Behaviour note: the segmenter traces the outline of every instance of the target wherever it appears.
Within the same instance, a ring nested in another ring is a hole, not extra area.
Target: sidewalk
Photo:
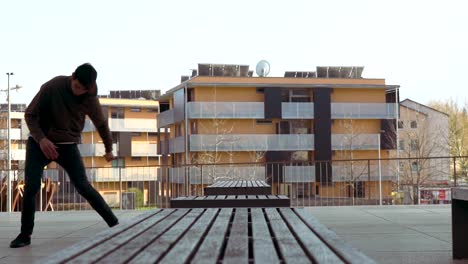
[[[467,263],[468,261],[452,261],[451,250],[451,206],[441,205],[443,206],[376,206],[354,207],[314,207],[309,210],[322,223],[334,231],[343,239],[379,263],[435,263],[439,264],[452,263]],[[36,217],[36,227],[31,246],[18,249],[9,249],[9,242],[18,234],[20,217],[20,213],[0,213],[0,263],[40,263],[40,259],[54,253],[96,233],[107,228],[105,224],[94,211],[72,211],[68,212],[37,212]],[[116,214],[122,223],[146,211],[123,211],[115,210]]]
[[[468,260],[462,261],[452,261],[451,214],[451,205],[441,205],[439,206],[386,206],[382,207],[376,206],[354,207],[321,207],[309,208],[313,215],[322,223],[335,232],[340,237],[379,263],[432,263],[436,264],[457,263],[468,263]]]

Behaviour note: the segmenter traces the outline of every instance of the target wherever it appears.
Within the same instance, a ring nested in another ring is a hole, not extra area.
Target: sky
[[[283,77],[285,71],[315,71],[316,66],[364,66],[363,78],[385,78],[387,84],[401,86],[400,99],[408,98],[424,104],[432,100],[454,100],[463,104],[468,98],[466,75],[468,60],[468,14],[468,2],[463,0],[394,0],[390,1],[368,0],[303,0],[228,0],[174,0],[168,1],[146,0],[84,0],[76,1],[54,0],[17,0],[2,2],[0,16],[0,89],[0,103],[6,103],[7,72],[15,73],[10,78],[10,86],[19,85],[23,88],[10,93],[12,103],[29,103],[44,82],[58,75],[69,75],[83,62],[91,62],[98,71],[99,94],[107,94],[111,90],[136,90],[159,89],[163,93],[179,84],[181,75],[188,75],[200,63],[247,64],[252,71],[259,60],[268,60],[271,68],[269,76]]]

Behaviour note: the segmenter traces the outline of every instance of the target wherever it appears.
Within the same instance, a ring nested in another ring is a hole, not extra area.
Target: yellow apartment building
[[[18,168],[24,168],[26,143],[29,131],[24,120],[24,111],[27,105],[23,104],[11,104],[10,109],[10,121],[11,127],[10,131],[11,153],[11,163],[12,175],[11,179],[15,180],[22,175],[22,172],[18,172]],[[0,170],[2,171],[1,178],[7,175],[8,145],[8,132],[7,128],[8,112],[8,108],[7,104],[0,104]]]
[[[254,77],[248,65],[200,64],[191,77],[183,77],[182,82],[160,97],[160,114],[158,118],[158,130],[170,129],[168,134],[158,133],[158,154],[162,154],[162,163],[173,166],[167,178],[170,183],[189,183],[193,185],[205,185],[220,179],[265,179],[272,185],[274,190],[284,190],[293,195],[341,197],[379,198],[378,178],[383,179],[382,190],[384,198],[390,197],[395,175],[389,164],[383,161],[380,167],[375,159],[389,157],[390,151],[396,149],[396,126],[398,115],[398,85],[386,85],[385,79],[368,79],[362,77],[363,67],[318,67],[314,72],[286,72],[284,77]],[[190,163],[190,167],[183,166]]]

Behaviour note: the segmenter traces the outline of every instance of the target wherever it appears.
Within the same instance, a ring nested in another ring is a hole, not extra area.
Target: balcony
[[[209,119],[213,118],[228,119],[264,119],[264,102],[190,102],[187,104],[188,110],[188,119]]]
[[[284,171],[284,183],[300,183],[315,182],[315,166],[285,166],[283,167]]]
[[[96,168],[86,169],[87,175],[90,181],[99,182],[103,182],[136,181],[156,181],[157,177],[160,173],[157,171],[161,170],[157,167],[128,167],[124,168]]]
[[[363,163],[354,162],[348,161],[350,162],[340,162],[341,165],[332,165],[332,175],[333,182],[343,182],[370,181],[379,181],[379,167],[376,163],[369,166]],[[396,167],[389,165],[381,165],[381,176],[383,181],[396,181]]]
[[[26,150],[24,149],[11,149],[11,159],[14,160],[25,160],[26,152]],[[5,149],[0,150],[0,160],[7,160],[8,158],[8,151],[5,147]]]
[[[190,135],[190,151],[275,151],[314,150],[314,134],[287,134],[283,135],[259,134],[226,134],[224,135]]]
[[[131,155],[134,157],[144,157],[148,156],[153,157],[157,156],[157,144],[153,143],[137,142],[139,143],[133,142],[132,141],[131,150]]]
[[[158,128],[161,128],[166,127],[174,123],[175,118],[174,117],[174,110],[172,109],[160,113],[157,118],[158,122],[157,121]]]
[[[11,128],[10,131],[10,139],[13,140],[21,140],[22,138],[22,136],[21,129],[17,128]],[[8,138],[8,130],[6,129],[0,129],[0,140],[7,140]]]
[[[245,165],[204,165],[202,166],[196,166],[173,168],[169,168],[169,175],[166,181],[174,183],[186,183],[187,180],[189,184],[212,184],[217,181],[226,180],[265,180],[265,166],[261,165],[255,165],[251,166]],[[186,177],[187,173],[190,177]],[[201,174],[203,174],[203,178],[201,178]]]
[[[157,132],[156,119],[132,118],[117,119],[115,118],[109,118],[108,120],[109,126],[111,131],[122,132]],[[96,131],[96,129],[92,123],[88,118],[85,122],[83,133],[84,132]]]
[[[299,102],[293,103],[289,103],[283,102],[282,105],[282,118],[285,119],[313,119],[314,117],[314,104],[312,103]]]
[[[379,149],[378,142],[378,138],[379,134],[333,134],[331,140],[332,150],[375,150]]]
[[[331,103],[331,118],[334,119],[397,119],[397,114],[396,110],[397,104],[393,103]]]
[[[104,155],[105,153],[105,148],[104,144],[100,144],[98,143],[96,144],[78,144],[78,148],[80,152],[82,157],[99,157]],[[113,144],[113,154],[117,156],[117,144]]]
[[[179,136],[181,137],[171,138],[169,141],[169,152],[170,154],[175,153],[181,153],[185,152],[185,137],[183,136]]]

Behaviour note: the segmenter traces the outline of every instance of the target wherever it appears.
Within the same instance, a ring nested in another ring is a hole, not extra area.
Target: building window
[[[149,108],[148,107],[147,112],[153,113],[157,113],[158,111],[158,109],[156,108]]]
[[[141,132],[131,132],[131,136],[134,137],[140,137],[141,136]]]
[[[190,133],[193,134],[197,134],[197,129],[198,131],[197,126],[197,122],[195,121],[191,121],[190,124],[190,131],[191,129]]]
[[[263,94],[264,92],[264,88],[256,88],[256,92],[259,93]]]
[[[141,112],[141,108],[130,108],[130,112]]]
[[[256,120],[256,124],[272,124],[272,120]]]
[[[116,107],[118,108],[111,108],[111,118],[122,119],[124,118],[124,108]]]
[[[410,125],[412,129],[416,129],[418,127],[417,122],[418,121],[411,121],[411,124]]]
[[[151,137],[155,137],[159,134],[156,132],[148,132],[148,136]]]
[[[182,135],[182,126],[180,124],[176,124],[175,127],[175,137],[183,136]]]
[[[131,160],[134,161],[141,161],[142,158],[140,157],[131,157]]]
[[[116,159],[112,160],[112,167],[114,168],[121,167],[125,167],[125,159],[123,159],[119,158],[121,159]]]
[[[417,172],[419,168],[419,166],[418,162],[414,161],[416,162],[412,162],[411,167],[412,172]]]
[[[410,143],[411,151],[415,151],[418,150],[418,144],[419,146],[418,142],[419,143],[417,139],[412,139]]]
[[[400,140],[399,143],[399,150],[405,150],[405,140]]]
[[[403,129],[404,127],[404,121],[398,121],[398,127],[399,129]]]

